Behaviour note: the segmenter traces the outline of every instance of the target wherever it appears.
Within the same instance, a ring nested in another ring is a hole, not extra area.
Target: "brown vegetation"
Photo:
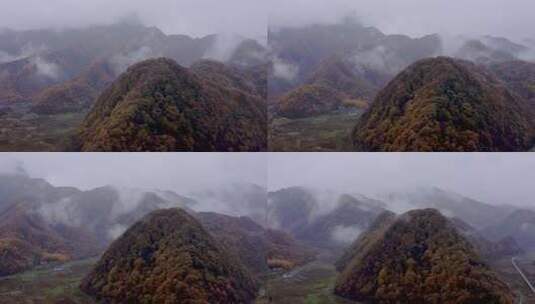
[[[460,235],[451,223],[436,210],[429,209],[411,211],[397,218],[387,214],[381,217],[371,230],[360,238],[350,250],[363,250],[358,252],[351,252],[338,264],[342,271],[337,280],[335,293],[351,299],[373,303],[434,303],[438,304],[487,303],[513,304],[514,296],[507,285],[500,280],[481,259],[477,254],[471,244]]]
[[[535,128],[533,110],[525,99],[509,91],[500,81],[484,68],[467,62],[448,58],[433,58],[417,62],[396,77],[386,88],[381,91],[370,109],[358,122],[353,133],[353,142],[355,149],[365,151],[524,151],[531,148]]]
[[[161,58],[142,62],[133,66],[101,95],[79,130],[80,146],[81,151],[259,151],[267,149],[267,114],[264,100],[258,96],[234,87],[225,87],[231,80],[225,75],[216,75],[200,77],[195,73],[180,66],[170,59]]]
[[[230,256],[202,227],[195,219],[180,209],[154,211],[133,226],[111,245],[93,270],[83,281],[81,287],[84,292],[108,303],[251,303],[256,293],[256,283],[239,261]]]

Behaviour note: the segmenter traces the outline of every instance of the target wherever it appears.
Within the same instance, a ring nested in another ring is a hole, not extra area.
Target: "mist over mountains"
[[[327,13],[337,11],[333,16],[323,18],[319,13],[321,1],[311,6],[311,20],[284,19],[295,14],[290,7],[286,15],[279,11],[280,16],[270,23],[268,43],[270,47],[272,67],[269,71],[268,94],[272,151],[308,151],[312,152],[347,151],[529,151],[534,145],[533,127],[535,119],[533,114],[532,79],[535,49],[528,38],[529,30],[516,25],[518,31],[501,31],[484,18],[474,27],[464,30],[456,27],[464,20],[450,21],[451,25],[443,28],[427,26],[435,23],[427,18],[441,5],[428,5],[414,1],[406,5],[415,5],[410,13],[401,8],[398,13],[415,23],[388,30],[384,23],[395,22],[395,18],[387,19],[380,11],[381,6],[370,3],[353,4],[342,1],[323,7]],[[444,9],[461,9],[467,14],[474,14],[469,8],[444,4]],[[448,61],[459,69],[444,67],[444,61]],[[502,5],[501,1],[493,1],[487,5]],[[386,3],[385,7],[396,7],[397,3]],[[368,9],[374,12],[369,16],[363,15]],[[420,23],[419,31],[409,30],[415,28]],[[492,113],[498,113],[499,117],[493,117]]]
[[[179,194],[171,190],[148,190],[110,186],[105,186],[83,191],[73,187],[56,187],[42,179],[34,179],[22,172],[15,174],[2,174],[2,183],[0,212],[9,224],[5,232],[26,230],[25,221],[37,221],[48,230],[61,234],[64,229],[72,229],[92,236],[95,242],[94,252],[104,247],[123,233],[128,227],[147,214],[155,210],[180,207],[191,212],[215,212],[232,216],[247,217],[262,227],[284,231],[296,239],[312,246],[328,248],[344,248],[371,225],[374,218],[386,210],[401,213],[414,209],[434,208],[449,218],[462,220],[479,232],[485,238],[496,241],[511,237],[522,247],[531,248],[535,243],[531,236],[534,220],[533,209],[524,209],[510,205],[495,206],[448,191],[436,188],[429,188],[414,192],[386,193],[377,198],[366,197],[356,191],[351,194],[333,191],[325,192],[318,189],[309,189],[301,187],[289,187],[270,192],[264,187],[253,184],[239,184],[221,185],[217,188]],[[62,248],[60,252],[69,258],[76,257],[77,253]],[[50,247],[33,244],[45,254]],[[66,245],[74,240],[64,236]]]
[[[114,162],[116,155],[89,154],[65,156],[29,154],[3,159],[3,172],[0,176],[0,276],[9,284],[29,272],[46,273],[51,271],[70,277],[90,299],[117,301],[123,299],[227,296],[247,298],[246,302],[276,297],[272,288],[280,283],[287,286],[281,297],[286,298],[308,286],[317,286],[316,278],[336,283],[336,288],[322,288],[320,294],[350,298],[384,296],[378,293],[370,294],[362,286],[374,281],[377,276],[391,281],[397,287],[389,289],[377,283],[378,290],[385,290],[387,297],[400,290],[413,290],[399,276],[418,274],[414,278],[419,285],[437,288],[427,277],[431,268],[440,276],[459,278],[458,270],[467,266],[475,278],[482,276],[488,279],[487,289],[477,291],[461,287],[451,289],[471,297],[503,297],[504,303],[524,290],[514,273],[509,272],[512,258],[522,261],[522,268],[530,271],[529,256],[535,248],[533,204],[526,204],[530,192],[528,171],[519,170],[518,165],[525,167],[527,163],[498,155],[466,164],[462,155],[435,156],[433,169],[424,159],[415,164],[409,156],[383,155],[380,162],[358,157],[368,165],[357,166],[351,155],[341,155],[343,170],[335,163],[321,161],[317,154],[314,167],[306,155],[298,160],[288,155],[271,156],[230,154],[189,154],[182,156],[132,154]],[[443,268],[433,257],[440,252],[461,266],[445,273],[435,269]],[[168,280],[192,284],[172,284],[163,292],[155,292],[154,283]],[[381,269],[393,261],[411,265],[397,271],[385,273]],[[356,275],[366,265],[377,265],[377,273],[369,276]],[[430,297],[435,293],[413,291],[411,297]],[[137,286],[143,293],[128,293],[125,286]],[[485,170],[489,162],[495,163],[493,176]],[[223,294],[219,285],[234,286]],[[384,257],[379,260],[369,259],[378,252]],[[408,249],[394,250],[400,241]],[[486,182],[492,187],[491,191],[482,187]],[[33,287],[36,281],[20,285]],[[68,299],[80,296],[61,294]],[[88,265],[75,269],[70,265]],[[112,293],[109,286],[117,286]]]

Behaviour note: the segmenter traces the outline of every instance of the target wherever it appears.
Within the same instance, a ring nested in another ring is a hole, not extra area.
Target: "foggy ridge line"
[[[527,277],[524,273],[516,263],[516,258],[514,257],[512,258],[511,259],[512,263],[514,267],[519,273],[526,283],[533,293],[535,294],[535,288],[531,283]]]

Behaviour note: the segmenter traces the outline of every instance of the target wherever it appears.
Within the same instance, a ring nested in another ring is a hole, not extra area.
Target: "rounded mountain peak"
[[[485,67],[476,65],[469,62],[445,57],[439,57],[418,61],[402,72],[380,92],[369,111],[363,115],[353,131],[353,144],[356,150],[375,151],[522,151],[531,148],[535,127],[533,110],[524,98],[508,90],[504,83],[496,78]]]
[[[514,295],[506,284],[483,262],[470,243],[458,232],[453,224],[436,210],[428,209],[410,211],[397,217],[387,214],[378,220],[367,233],[363,234],[350,249],[356,251],[345,256],[345,260],[337,264],[342,268],[335,287],[335,293],[341,296],[359,301],[374,303],[479,303],[513,304]]]
[[[78,131],[78,139],[77,148],[83,151],[251,151],[265,150],[267,145],[267,114],[264,103],[259,97],[214,81],[207,81],[217,76],[205,76],[179,65],[171,59],[159,58],[144,61],[132,66],[113,83],[98,99]],[[215,69],[212,73],[222,72]]]
[[[83,281],[81,287],[85,292],[108,303],[250,303],[254,300],[257,288],[256,282],[240,262],[228,254],[204,229],[198,221],[181,209],[156,210],[136,223],[111,245],[93,270]]]

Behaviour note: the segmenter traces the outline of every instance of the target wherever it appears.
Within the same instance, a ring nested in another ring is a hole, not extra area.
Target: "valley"
[[[336,113],[297,119],[279,118],[275,118],[270,122],[269,145],[269,150],[273,152],[290,152],[294,151],[309,152],[336,152],[351,151],[351,146],[349,145],[350,131],[353,126],[362,114],[362,111]]]
[[[535,110],[533,106],[535,65],[530,55],[533,51],[531,45],[518,43],[503,37],[490,36],[449,38],[440,34],[412,37],[408,35],[389,35],[374,27],[363,24],[358,20],[348,20],[331,24],[315,24],[297,27],[273,26],[269,42],[272,49],[272,67],[268,76],[268,100],[271,119],[269,143],[271,151],[327,152],[331,151],[390,152],[495,152],[530,151],[535,141]],[[349,113],[359,113],[354,117],[341,115],[350,108]]]
[[[70,150],[72,145],[71,140],[76,134],[76,130],[87,114],[87,110],[75,113],[71,113],[44,115],[36,114],[30,111],[30,105],[20,104],[10,106],[8,111],[4,114],[0,116],[0,123],[2,127],[0,130],[0,150],[7,152],[27,152],[44,151],[57,152]]]
[[[64,264],[52,264],[35,268],[33,270],[10,276],[0,278],[0,296],[5,304],[53,303],[97,304],[98,303],[83,293],[79,288],[81,281],[94,265],[97,261],[97,257],[85,260],[75,261]]]
[[[197,38],[181,35],[169,35],[157,28],[143,25],[140,21],[126,22],[96,25],[73,29],[12,30],[8,29],[0,31],[0,56],[0,75],[0,151],[51,151],[134,151],[263,151],[267,150],[266,71],[265,47],[256,40],[234,35],[228,45],[222,45],[223,34],[212,34]],[[127,135],[136,137],[137,141],[128,141],[130,145],[118,142]],[[140,95],[145,97],[131,104],[132,99],[125,96]],[[149,80],[144,86],[140,84]]]
[[[12,175],[0,175],[0,269],[4,276],[0,278],[0,293],[10,299],[10,303],[99,303],[103,301],[132,301],[141,297],[157,299],[228,297],[232,301],[251,303],[328,303],[338,304],[371,302],[374,297],[388,297],[402,289],[415,299],[435,296],[433,292],[421,294],[412,290],[414,284],[427,284],[437,292],[445,285],[431,283],[438,277],[445,281],[462,280],[458,273],[468,268],[472,278],[462,278],[464,283],[451,285],[451,292],[465,295],[468,299],[501,299],[496,303],[533,303],[535,296],[518,269],[532,282],[535,278],[535,241],[530,235],[531,224],[535,219],[531,210],[505,206],[494,206],[438,188],[384,195],[380,200],[357,194],[323,193],[303,187],[289,187],[270,192],[255,184],[243,184],[181,195],[167,190],[122,189],[110,186],[86,190],[53,186],[48,182],[19,173]],[[204,210],[205,202],[216,202],[214,210],[225,206],[223,213]],[[486,289],[472,293],[475,287],[464,286],[482,281]],[[402,202],[410,212],[389,212]],[[163,277],[174,279],[178,283],[163,285],[155,282],[171,282]],[[366,285],[371,283],[376,291],[369,292]],[[418,280],[413,283],[399,276]],[[141,293],[127,292],[133,288]],[[450,260],[449,269],[443,266]]]

